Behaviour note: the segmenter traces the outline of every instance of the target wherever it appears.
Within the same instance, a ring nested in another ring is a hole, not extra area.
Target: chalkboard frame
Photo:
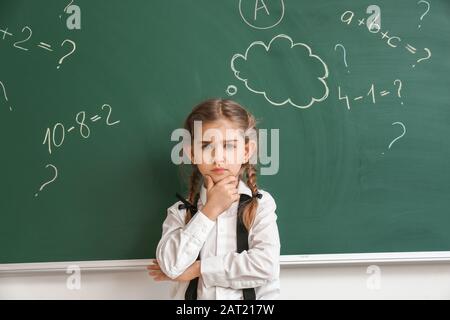
[[[450,251],[432,251],[428,252],[397,252],[375,253],[332,254],[292,255],[280,255],[280,265],[282,268],[315,266],[339,266],[360,265],[383,264],[406,264],[429,263],[450,263]],[[57,262],[34,263],[0,264],[0,274],[5,273],[23,273],[46,272],[65,272],[72,266],[76,266],[85,271],[114,271],[137,270],[143,270],[150,264],[152,259],[138,259],[134,260],[116,260],[94,261],[79,261]]]

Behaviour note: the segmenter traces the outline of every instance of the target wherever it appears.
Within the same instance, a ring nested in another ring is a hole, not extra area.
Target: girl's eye
[[[206,144],[208,145],[202,145],[202,148],[203,150],[208,149],[211,147],[211,144]]]
[[[226,143],[228,144],[225,144],[225,148],[228,149],[234,149],[235,147],[235,145],[230,143]],[[213,146],[210,144],[206,144],[208,145],[202,145],[202,148],[203,150],[211,148]]]

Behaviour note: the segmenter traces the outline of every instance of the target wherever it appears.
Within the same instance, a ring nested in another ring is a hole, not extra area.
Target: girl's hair
[[[246,133],[250,128],[256,130],[256,119],[240,105],[232,100],[211,99],[203,102],[195,106],[185,121],[184,128],[189,131],[192,138],[194,133],[194,121],[202,121],[202,124],[223,119],[229,120],[235,124]],[[198,205],[195,202],[199,195],[201,184],[202,176],[197,166],[192,163],[192,173],[189,179],[189,191],[188,200],[195,205]],[[248,162],[241,167],[238,179],[241,180],[246,175],[246,182],[253,195],[258,194],[256,167]],[[254,221],[258,204],[257,198],[253,196],[249,203],[247,204],[243,213],[243,222],[245,227],[249,231]],[[192,217],[190,211],[187,209],[186,220],[186,225]],[[245,135],[245,143],[247,144],[249,140],[248,135]]]

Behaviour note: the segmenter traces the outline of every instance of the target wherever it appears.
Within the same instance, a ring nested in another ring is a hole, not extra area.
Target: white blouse
[[[280,293],[279,275],[280,269],[279,265],[280,245],[275,202],[272,196],[264,190],[259,190],[263,197],[258,200],[258,206],[255,221],[249,233],[249,250],[238,254],[236,239],[237,200],[214,221],[210,220],[201,210],[206,202],[206,188],[202,185],[198,205],[198,211],[186,226],[185,223],[186,210],[177,208],[183,202],[179,201],[168,208],[168,213],[163,225],[162,236],[157,247],[156,257],[162,271],[169,277],[173,279],[181,275],[189,266],[195,262],[200,252],[201,266],[201,275],[198,282],[197,295],[198,300],[206,299],[210,300],[243,299],[242,288],[255,288],[256,299],[276,299]],[[171,295],[172,299],[184,299],[184,295],[189,283],[175,281]],[[238,186],[239,195],[243,193],[251,196],[251,189],[241,180]]]

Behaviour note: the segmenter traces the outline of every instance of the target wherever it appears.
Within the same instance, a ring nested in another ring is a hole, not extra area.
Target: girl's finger
[[[238,195],[238,190],[236,189],[231,189],[233,190],[229,190],[228,193],[231,197],[232,196]]]
[[[238,189],[235,185],[227,184],[228,185],[224,185],[222,191],[223,193],[231,195],[238,193],[239,190]]]
[[[171,280],[170,278],[164,275],[162,276],[156,277],[155,280],[158,281],[162,281]]]
[[[165,277],[165,275],[160,275],[161,274],[157,275],[151,275],[153,279],[153,280],[157,281],[161,279],[164,279]]]
[[[152,259],[152,264],[148,265],[147,268],[148,269],[152,268],[153,267],[158,266],[159,268],[159,265],[156,259]]]
[[[239,190],[236,188],[231,188],[230,190],[231,194],[237,194]]]
[[[236,183],[236,177],[231,175],[232,176],[228,176],[219,181],[216,185],[223,185],[232,183]]]
[[[160,270],[160,269],[159,265],[151,265],[146,268],[149,270]]]
[[[223,187],[229,188],[227,187],[233,187],[237,188],[238,185],[237,180],[235,180],[231,179],[231,180],[225,183],[224,183]]]

